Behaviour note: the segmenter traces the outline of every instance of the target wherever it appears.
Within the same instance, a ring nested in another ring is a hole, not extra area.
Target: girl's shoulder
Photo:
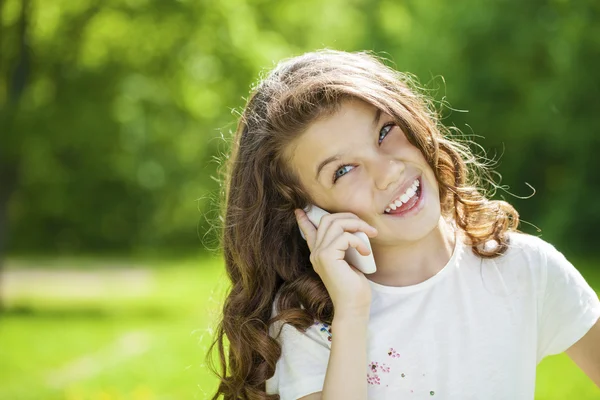
[[[512,248],[524,250],[545,251],[555,247],[554,246],[540,237],[520,232],[516,232],[508,232],[509,244],[509,248]]]
[[[468,257],[473,261],[473,265],[476,269],[486,288],[493,287],[495,292],[502,292],[508,288],[512,291],[519,292],[532,292],[544,287],[549,275],[559,274],[574,268],[557,249],[551,244],[539,237],[518,232],[508,232],[508,247],[504,253],[492,258],[479,258],[474,256]],[[493,249],[495,245],[493,241],[485,244],[489,249]]]
[[[278,320],[271,323],[269,327],[269,335],[280,342],[289,341],[296,341],[301,337],[308,338],[322,346],[330,348],[331,336],[332,338],[331,327],[329,324],[316,320],[305,329],[298,329],[291,324],[283,320]],[[278,291],[272,304],[272,309],[271,318],[274,318],[280,314],[277,306],[280,295]],[[303,310],[304,306],[300,306]]]
[[[546,263],[550,260],[561,260],[565,257],[558,251],[554,245],[537,236],[532,235],[519,232],[508,232],[508,247],[505,253],[496,259],[499,261],[504,262],[524,261],[536,266],[540,266]]]
[[[331,347],[332,333],[330,325],[316,321],[305,329],[298,329],[285,321],[279,320],[269,325],[269,335],[279,343],[281,351],[280,357],[278,358],[274,375],[266,380],[266,391],[270,394],[279,394],[282,399],[303,397],[307,394],[317,392],[322,389]],[[278,293],[275,298],[272,309],[272,317],[278,316],[279,312],[277,308]]]
[[[574,285],[582,287],[586,286],[585,282],[576,267],[552,244],[537,236],[516,232],[510,232],[508,248],[505,253],[497,257],[488,259],[481,259],[484,267],[481,271],[483,277],[490,281],[492,277],[500,278],[504,282],[510,282],[513,287],[529,291],[533,289],[543,292],[549,287],[549,282],[554,286],[563,281],[565,286]]]

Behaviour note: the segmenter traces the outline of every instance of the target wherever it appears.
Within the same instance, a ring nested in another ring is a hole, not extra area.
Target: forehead
[[[371,123],[375,112],[376,108],[370,104],[354,99],[343,101],[332,113],[324,116],[313,122],[299,139],[305,138],[309,140],[320,140],[329,136],[348,132],[348,129],[354,127],[356,128],[358,123]]]
[[[327,158],[332,156],[346,154],[357,148],[353,138],[360,137],[372,127],[374,116],[377,110],[373,105],[357,100],[346,100],[335,111],[311,123],[308,127],[300,136],[295,139],[288,149],[289,155],[288,159],[292,162],[292,167],[300,177],[302,181],[306,183],[313,180],[318,164]]]

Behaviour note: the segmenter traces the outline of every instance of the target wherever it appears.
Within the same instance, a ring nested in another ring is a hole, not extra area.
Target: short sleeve
[[[280,344],[282,349],[281,355],[276,365],[275,375],[266,381],[266,390],[268,394],[279,394],[281,400],[294,400],[313,393],[322,391],[331,348],[331,330],[329,325],[322,323],[315,323],[303,332],[288,324],[275,323],[271,326],[270,333]],[[280,327],[282,332],[278,335]]]
[[[541,261],[544,266],[542,270],[541,315],[538,327],[538,361],[549,355],[562,353],[583,337],[598,320],[600,316],[600,303],[597,295],[580,273],[563,255],[550,244],[544,242],[540,248],[541,254]]]

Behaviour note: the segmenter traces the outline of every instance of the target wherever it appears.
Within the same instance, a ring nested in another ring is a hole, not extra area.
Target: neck
[[[366,276],[373,282],[388,286],[408,286],[420,283],[430,278],[439,272],[450,260],[455,244],[454,229],[441,217],[437,227],[426,236],[418,241],[406,243],[400,246],[377,246],[373,243],[373,252],[375,259],[377,272]]]

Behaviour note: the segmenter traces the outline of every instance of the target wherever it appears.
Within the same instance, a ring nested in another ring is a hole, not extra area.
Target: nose
[[[403,161],[392,159],[385,159],[373,164],[373,174],[375,186],[380,190],[387,190],[390,186],[390,185],[399,183],[405,171],[406,167],[405,163]]]

